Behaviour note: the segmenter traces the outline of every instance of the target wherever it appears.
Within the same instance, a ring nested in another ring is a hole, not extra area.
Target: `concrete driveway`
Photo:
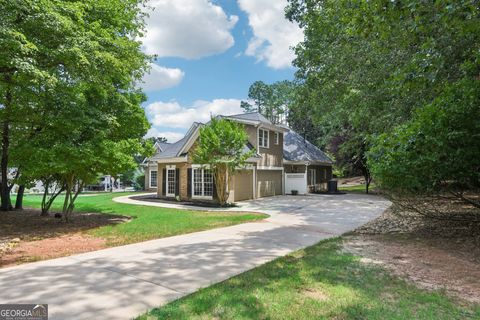
[[[314,244],[320,240],[339,235],[359,226],[381,214],[390,205],[387,200],[374,196],[347,194],[341,195],[282,196],[244,202],[236,210],[249,210],[268,213],[272,216],[266,220],[145,242],[8,268],[0,269],[0,303],[48,303],[50,319],[129,319],[153,308],[212,284],[226,279],[293,251]],[[139,202],[122,198],[120,202],[147,205],[144,201]]]

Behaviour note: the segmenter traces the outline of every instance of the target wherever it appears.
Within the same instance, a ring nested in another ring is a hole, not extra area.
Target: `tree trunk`
[[[16,199],[15,208],[17,210],[22,210],[23,208],[23,200],[25,188],[25,185],[20,185],[18,190]]]
[[[48,215],[50,208],[54,201],[60,194],[64,189],[66,187],[62,186],[59,190],[55,189],[55,190],[52,195],[48,198],[49,193],[50,181],[46,180],[44,184],[45,189],[44,194],[42,199],[41,210],[41,216],[48,216]]]
[[[79,182],[77,190],[73,192],[74,185],[73,181],[76,179],[72,179],[72,184],[68,187],[66,196],[64,206],[63,214],[66,222],[70,222],[70,215],[73,211],[75,206],[74,205],[76,199],[83,188],[84,184],[83,182]]]
[[[227,186],[226,184],[228,183],[227,178],[227,170],[226,166],[222,165],[220,165],[214,170],[215,176],[215,183],[217,194],[218,201],[220,205],[220,206],[224,206],[226,203],[228,199]]]
[[[10,126],[8,113],[12,102],[12,98],[11,89],[7,86],[6,92],[4,110],[4,119],[2,125],[2,145],[1,168],[1,177],[2,177],[0,189],[1,197],[1,205],[0,209],[3,211],[7,211],[11,209],[10,193],[10,189],[8,183],[8,165],[9,159],[8,154],[9,150],[10,136],[9,130]],[[6,82],[8,83],[11,78],[10,76],[6,76]]]

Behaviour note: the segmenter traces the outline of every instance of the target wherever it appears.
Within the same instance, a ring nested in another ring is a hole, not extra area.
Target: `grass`
[[[352,186],[340,186],[337,188],[341,191],[357,193],[365,193],[365,185],[354,185]],[[369,187],[369,191],[373,191],[376,189],[376,185],[373,183],[371,183]]]
[[[115,203],[112,198],[127,194],[106,193],[89,196],[82,196],[76,199],[75,212],[89,212],[121,215],[131,217],[131,221],[124,223],[104,226],[87,231],[88,234],[106,239],[109,246],[115,246],[171,236],[238,224],[250,221],[264,219],[268,215],[252,213],[211,212],[183,210]],[[40,208],[41,197],[36,195],[26,195],[24,199],[24,207]],[[64,199],[60,197],[54,203],[51,210],[55,212],[60,210]]]
[[[137,320],[164,319],[433,319],[480,319],[480,306],[457,303],[440,292],[429,292],[421,290],[390,274],[380,267],[361,263],[358,257],[340,251],[341,239],[325,240],[313,246],[278,259],[223,282],[204,289],[140,316]]]

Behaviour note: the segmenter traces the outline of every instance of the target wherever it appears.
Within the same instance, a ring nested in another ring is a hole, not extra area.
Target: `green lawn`
[[[221,283],[199,291],[139,317],[140,320],[151,319],[400,319],[480,319],[480,307],[469,305],[462,306],[439,292],[428,292],[417,288],[390,274],[381,268],[361,263],[358,257],[340,252],[341,238],[326,241],[271,262]]]
[[[353,186],[340,186],[337,188],[341,191],[359,193],[365,193],[365,185],[355,185]],[[376,185],[373,183],[371,183],[369,189],[369,191],[375,191]]]
[[[127,195],[123,193],[106,193],[92,196],[81,196],[77,198],[74,212],[91,212],[107,214],[115,214],[132,217],[131,221],[115,225],[105,226],[87,231],[91,235],[107,239],[107,244],[111,246],[121,245],[181,234],[221,227],[262,219],[268,215],[249,213],[208,212],[172,209],[155,207],[131,205],[113,202],[111,198]],[[24,199],[24,206],[29,207],[40,208],[41,197],[36,195],[26,195]],[[55,202],[51,211],[60,210],[64,199],[59,197]]]

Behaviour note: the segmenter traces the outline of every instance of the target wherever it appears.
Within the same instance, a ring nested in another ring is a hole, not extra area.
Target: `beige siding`
[[[148,166],[149,167],[145,167],[145,189],[146,191],[150,191],[152,192],[157,191],[157,188],[153,187],[150,187],[150,171],[153,170],[157,170],[155,169],[157,168]],[[157,173],[157,179],[158,177],[158,171]]]
[[[167,163],[165,164],[158,164],[158,181],[157,196],[162,198],[162,192],[165,187],[163,184],[163,169],[165,169],[167,165],[173,165],[180,170],[179,175],[179,187],[180,197],[183,201],[188,198],[187,187],[187,177],[188,173],[187,168],[191,167],[191,165],[186,163]]]
[[[258,165],[260,166],[275,167],[281,167],[283,163],[283,133],[279,132],[279,142],[277,146],[275,143],[274,131],[269,131],[269,148],[258,147],[258,128],[254,126],[250,125],[245,125],[245,129],[249,137],[249,141],[255,148],[262,158]]]
[[[245,130],[247,133],[249,142],[258,150],[258,144],[257,133],[257,129],[255,126],[249,125],[244,125]]]
[[[257,170],[257,196],[262,197],[278,195],[282,194],[282,170]]]
[[[233,201],[238,201],[252,199],[253,197],[253,170],[241,170],[236,173],[233,178],[234,181],[233,186],[233,190],[230,192],[233,192]]]
[[[258,166],[277,167],[281,167],[283,164],[283,133],[279,133],[279,143],[276,145],[274,142],[274,135],[275,135],[274,131],[269,131],[269,148],[264,148],[260,147],[258,150],[262,158]]]

